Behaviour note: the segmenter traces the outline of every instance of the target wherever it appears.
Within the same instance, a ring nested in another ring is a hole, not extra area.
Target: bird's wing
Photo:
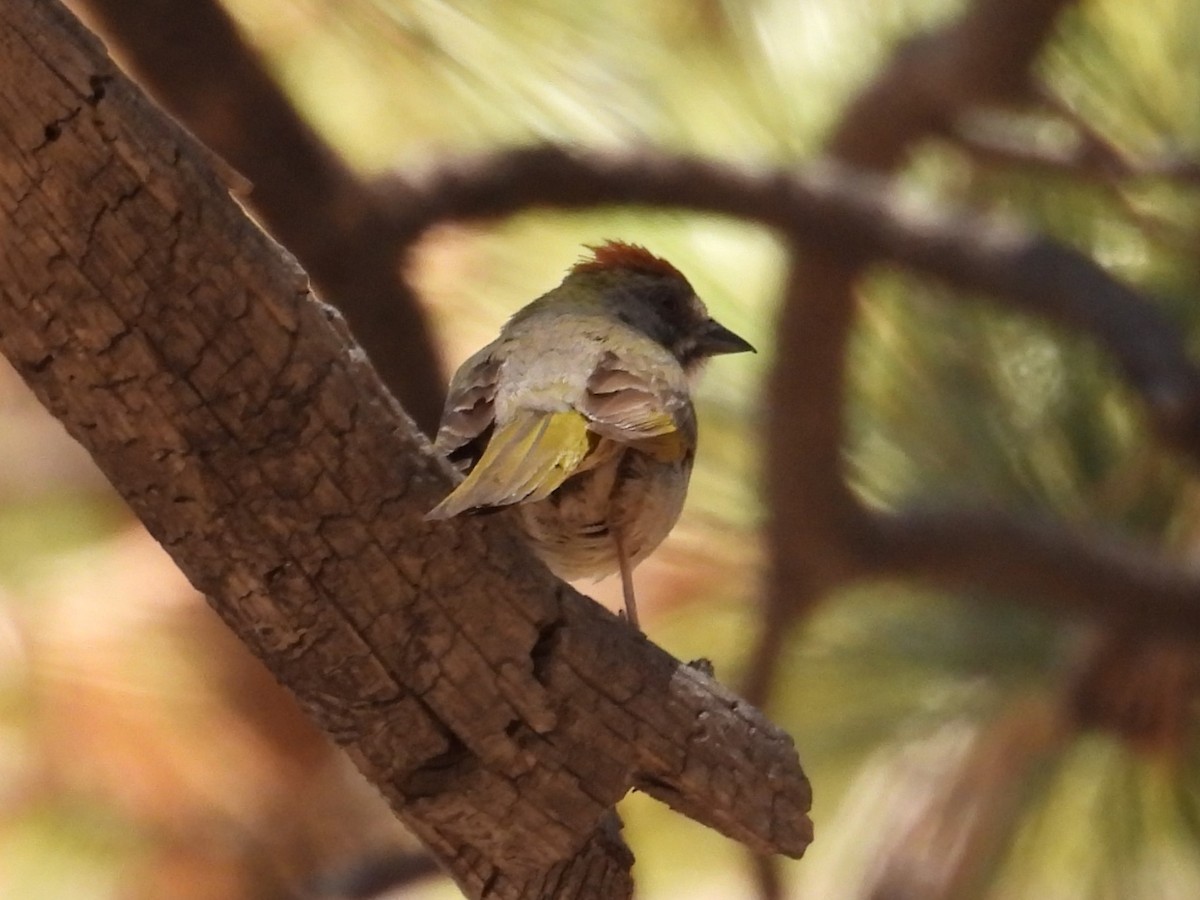
[[[695,443],[695,419],[681,370],[675,378],[675,368],[647,367],[647,376],[636,374],[613,353],[606,353],[597,364],[585,388],[566,410],[520,408],[502,423],[496,423],[494,405],[500,366],[483,350],[461,368],[453,380],[436,443],[437,450],[467,469],[468,475],[426,518],[447,519],[466,511],[545,499],[574,473],[581,470],[602,437],[667,461],[679,461],[690,455]]]
[[[601,436],[669,461],[676,461],[690,454],[695,445],[696,427],[694,412],[687,390],[686,377],[673,361],[664,365],[642,364],[631,365],[611,351],[603,356],[588,381],[586,392],[576,406],[588,418],[590,430]]]
[[[494,429],[482,455],[466,477],[447,498],[426,516],[430,519],[450,518],[468,510],[508,505],[516,502],[541,500],[558,488],[578,467],[593,445],[585,417],[575,410],[552,412],[522,409],[500,427]]]
[[[449,388],[434,447],[439,453],[466,470],[470,469],[481,456],[494,423],[494,405],[501,363],[493,357],[490,346],[480,351],[464,363],[456,373]]]

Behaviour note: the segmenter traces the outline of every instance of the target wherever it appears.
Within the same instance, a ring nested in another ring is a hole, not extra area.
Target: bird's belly
[[[544,501],[517,506],[522,527],[534,551],[556,575],[566,580],[603,577],[619,570],[619,561],[615,534],[619,534],[632,565],[638,564],[658,546],[677,522],[685,499],[691,466],[690,458],[676,462],[662,462],[637,452],[627,452],[614,461],[573,476]]]

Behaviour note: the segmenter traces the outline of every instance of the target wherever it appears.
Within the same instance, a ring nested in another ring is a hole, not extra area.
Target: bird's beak
[[[758,352],[749,342],[725,327],[709,318],[698,337],[697,346],[699,351],[706,356],[745,352]]]

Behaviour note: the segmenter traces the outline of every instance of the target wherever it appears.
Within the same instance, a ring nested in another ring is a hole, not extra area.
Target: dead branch
[[[100,47],[61,7],[46,0],[15,0],[0,6],[0,218],[5,239],[0,268],[0,347],[47,407],[64,422],[215,609],[350,755],[471,897],[628,897],[630,861],[610,807],[634,785],[765,853],[801,854],[811,837],[809,789],[788,738],[747,705],[551,577],[499,518],[432,526],[422,518],[450,484],[446,468],[388,394],[332,309],[312,298],[304,275],[232,202],[191,137],[159,113],[108,61]]]
[[[77,0],[147,89],[205,143],[252,183],[244,199],[273,235],[297,257],[324,298],[341,310],[384,382],[426,434],[437,427],[445,385],[438,358],[421,305],[401,273],[402,258],[379,198],[298,114],[223,9],[213,0]]]

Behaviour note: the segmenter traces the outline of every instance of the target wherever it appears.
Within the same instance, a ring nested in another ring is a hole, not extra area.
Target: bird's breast
[[[637,564],[659,545],[678,520],[687,491],[692,464],[691,453],[675,457],[645,452],[604,440],[594,453],[599,462],[566,480],[547,500],[517,506],[520,522],[535,552],[561,579],[599,578],[619,570],[615,536],[618,532],[633,566]]]

